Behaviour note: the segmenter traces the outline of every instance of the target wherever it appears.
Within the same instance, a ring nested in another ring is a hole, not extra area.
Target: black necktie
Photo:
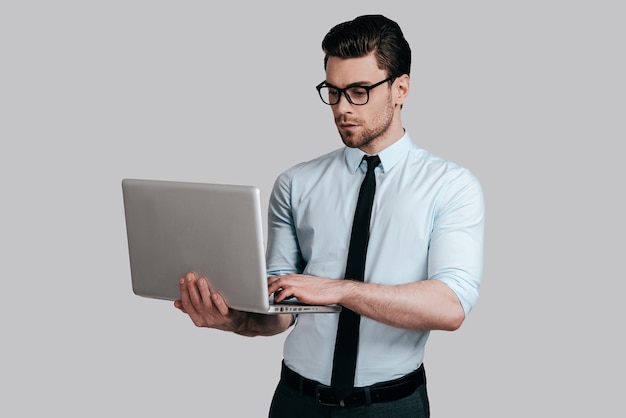
[[[366,174],[361,186],[356,207],[349,247],[345,278],[360,281],[364,280],[365,261],[369,237],[370,220],[376,185],[374,170],[380,163],[379,156],[363,156],[368,165]],[[340,313],[336,340],[331,381],[337,400],[342,400],[351,394],[353,390],[359,334],[360,315],[344,307]]]

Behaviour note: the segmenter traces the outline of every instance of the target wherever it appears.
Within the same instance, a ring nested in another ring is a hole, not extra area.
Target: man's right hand
[[[207,279],[203,277],[198,277],[194,272],[190,272],[179,279],[180,295],[182,297],[174,302],[174,306],[183,312],[189,315],[194,324],[198,327],[216,328],[222,330],[236,332],[243,324],[246,320],[246,313],[229,309],[222,295],[217,292],[212,292],[209,286]]]
[[[174,306],[188,315],[196,326],[201,327],[213,328],[236,333],[245,336],[274,335],[284,331],[294,324],[294,316],[290,314],[270,315],[240,311],[229,308],[221,294],[210,289],[207,279],[203,277],[198,278],[195,273],[190,272],[179,279],[179,283],[181,299],[175,301]]]

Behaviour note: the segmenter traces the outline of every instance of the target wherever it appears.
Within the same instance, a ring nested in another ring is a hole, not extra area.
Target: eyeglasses
[[[394,80],[398,76],[392,76],[372,85],[366,86],[354,86],[343,89],[332,86],[326,85],[326,81],[324,81],[318,85],[316,87],[322,101],[328,105],[334,105],[338,103],[342,94],[345,96],[349,103],[360,106],[368,103],[369,99],[369,91],[386,82]]]

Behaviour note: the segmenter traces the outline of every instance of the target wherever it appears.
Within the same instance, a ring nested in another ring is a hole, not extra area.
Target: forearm
[[[460,327],[465,317],[463,309],[455,293],[443,282],[436,280],[428,280],[400,285],[386,285],[349,281],[342,281],[339,304],[362,315],[383,323],[400,328],[420,330],[455,330]]]
[[[294,320],[293,315],[289,314],[279,315],[267,315],[247,312],[242,314],[241,319],[234,325],[232,331],[239,335],[251,337],[258,336],[272,336],[283,332],[286,330],[293,324]]]

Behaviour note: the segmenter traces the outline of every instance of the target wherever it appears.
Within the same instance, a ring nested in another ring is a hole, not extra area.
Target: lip
[[[352,129],[357,127],[358,126],[357,124],[349,123],[338,123],[337,126],[342,129]]]

